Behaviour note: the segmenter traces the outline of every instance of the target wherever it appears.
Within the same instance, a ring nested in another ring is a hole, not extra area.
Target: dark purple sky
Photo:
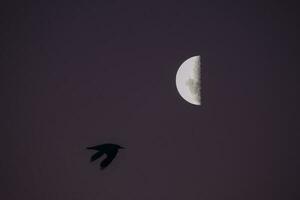
[[[45,2],[20,1],[1,6],[1,65],[1,131],[0,200],[82,200],[87,199],[120,200],[250,200],[299,199],[299,139],[296,124],[299,119],[299,83],[297,69],[299,65],[299,17],[296,4],[289,1],[174,1],[83,1],[75,3],[60,0]],[[175,84],[175,75],[180,64],[189,57],[200,54],[202,64],[203,106],[199,107],[187,103],[178,94]],[[100,172],[99,163],[89,164],[90,152],[85,150],[85,146],[101,144],[105,142],[117,143],[126,147],[106,170]]]

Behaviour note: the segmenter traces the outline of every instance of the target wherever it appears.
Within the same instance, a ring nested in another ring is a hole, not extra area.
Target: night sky
[[[296,125],[299,120],[299,34],[299,16],[296,3],[289,1],[155,1],[125,1],[113,0],[61,1],[11,1],[1,4],[1,35],[0,70],[1,82],[0,199],[7,200],[121,200],[287,200],[300,199],[299,183],[299,130]],[[202,71],[202,106],[195,106],[184,101],[178,94],[175,83],[176,71],[184,60],[195,55],[201,55]],[[88,146],[101,144],[106,142],[115,143],[126,147],[106,170],[100,170],[99,162],[89,163],[91,152],[84,149]]]

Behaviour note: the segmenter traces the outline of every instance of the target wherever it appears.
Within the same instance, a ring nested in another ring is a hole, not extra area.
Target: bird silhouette
[[[86,148],[89,150],[94,150],[99,151],[93,155],[92,156],[90,159],[90,162],[92,162],[96,160],[105,154],[106,154],[106,158],[102,161],[100,165],[101,169],[104,169],[111,163],[118,153],[119,149],[123,149],[125,148],[121,146],[116,144],[106,143],[105,144],[89,147]]]

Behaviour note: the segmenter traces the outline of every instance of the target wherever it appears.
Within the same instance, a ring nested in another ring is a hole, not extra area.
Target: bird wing
[[[103,149],[104,145],[99,145],[95,146],[87,147],[86,149],[92,150],[96,150]]]
[[[107,167],[113,160],[116,156],[117,155],[117,151],[109,154],[108,154],[106,158],[102,161],[100,165],[101,167],[101,169],[103,169]]]
[[[90,162],[92,162],[101,157],[104,153],[103,151],[99,151],[93,155],[90,160]]]

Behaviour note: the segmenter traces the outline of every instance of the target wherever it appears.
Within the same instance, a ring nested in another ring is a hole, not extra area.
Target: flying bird
[[[123,149],[125,148],[121,146],[116,144],[107,143],[105,144],[89,147],[86,148],[89,150],[96,150],[97,152],[90,158],[90,162],[92,162],[96,160],[105,154],[106,154],[106,158],[102,161],[100,165],[102,170],[103,169],[105,168],[111,163],[118,153],[119,149]]]

